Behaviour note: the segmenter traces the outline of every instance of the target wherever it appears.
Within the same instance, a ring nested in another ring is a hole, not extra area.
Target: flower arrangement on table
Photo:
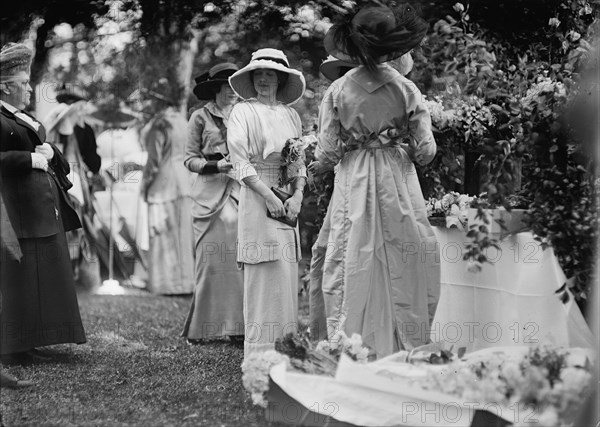
[[[455,226],[461,230],[467,230],[467,225],[468,211],[472,203],[475,198],[464,194],[460,194],[456,192],[451,192],[446,194],[440,199],[430,198],[426,201],[427,215],[431,218],[445,218],[445,226],[448,228]]]
[[[242,377],[243,385],[250,394],[254,405],[267,407],[266,395],[269,387],[269,371],[273,366],[285,361],[289,370],[308,374],[334,377],[340,360],[343,355],[360,364],[364,364],[373,359],[373,355],[368,347],[363,344],[362,337],[358,334],[353,334],[349,338],[343,331],[339,331],[329,340],[325,340],[316,344],[312,343],[306,335],[299,335],[287,334],[284,338],[276,340],[275,349],[249,355],[242,364]],[[435,343],[414,348],[410,351],[401,351],[389,357],[389,361],[419,365],[424,364],[445,364],[457,360],[457,356],[442,343]],[[465,349],[459,349],[459,358]]]
[[[425,365],[426,375],[410,378],[409,382],[427,391],[438,391],[455,396],[466,401],[494,405],[511,410],[515,415],[515,425],[542,425],[547,427],[565,425],[573,422],[592,385],[592,364],[587,356],[580,354],[570,354],[567,349],[547,346],[531,347],[526,354],[508,354],[503,351],[496,352],[492,349],[488,349],[480,356],[452,362],[442,371]]]
[[[312,343],[306,335],[287,334],[284,338],[276,340],[275,350],[252,354],[247,357],[242,364],[242,377],[243,385],[250,394],[255,405],[266,407],[267,403],[265,397],[268,390],[269,372],[271,367],[285,360],[289,369],[309,374],[328,376],[333,377],[336,371],[338,362],[343,353],[356,361],[365,364],[370,350],[363,345],[361,335],[353,334],[349,339],[343,331],[340,331],[329,341],[322,341],[317,344]]]
[[[370,372],[403,390],[414,389],[449,395],[478,407],[492,407],[512,414],[515,426],[531,425],[556,426],[568,425],[573,421],[592,386],[594,360],[597,356],[591,350],[581,349],[566,349],[552,346],[488,348],[464,355],[464,349],[458,349],[457,355],[443,342],[428,344],[409,351],[401,351],[371,363],[367,363],[370,350],[363,345],[361,337],[356,333],[349,337],[341,331],[331,340],[312,344],[305,335],[289,335],[276,341],[276,350],[252,354],[246,358],[242,366],[244,387],[250,392],[254,404],[266,407],[268,403],[266,397],[269,387],[269,372],[272,367],[285,361],[288,371],[324,376],[334,377],[342,356],[351,358],[356,363],[351,372],[363,371]]]

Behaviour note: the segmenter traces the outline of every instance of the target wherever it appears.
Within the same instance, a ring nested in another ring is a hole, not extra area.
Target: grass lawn
[[[242,348],[222,339],[191,347],[179,335],[190,305],[190,297],[159,297],[146,294],[119,296],[101,296],[82,293],[78,299],[88,341],[85,345],[61,345],[44,348],[55,356],[52,361],[20,366],[4,366],[6,370],[19,378],[34,380],[36,385],[30,389],[18,390],[2,389],[0,405],[4,424],[8,426],[19,425],[134,425],[155,426],[178,425],[197,426],[276,426],[265,419],[263,410],[252,405],[241,381]],[[301,322],[306,321],[307,297],[303,295],[300,299]]]

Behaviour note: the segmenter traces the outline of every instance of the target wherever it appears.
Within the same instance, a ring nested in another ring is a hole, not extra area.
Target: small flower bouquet
[[[460,194],[456,192],[450,192],[439,199],[431,198],[426,201],[426,205],[428,217],[437,218],[445,218],[445,224],[447,228],[454,226],[461,230],[466,230],[469,210],[471,204],[475,198],[464,194]]]
[[[304,150],[308,144],[312,143],[317,138],[313,135],[306,135],[308,136],[294,138],[290,138],[286,141],[281,153],[281,158],[279,178],[279,187],[283,188],[299,175],[301,171],[305,169],[305,164],[306,156]]]
[[[325,340],[318,343],[316,347],[316,350],[334,357],[337,362],[343,353],[355,361],[362,363],[366,363],[368,361],[369,353],[369,349],[365,347],[362,341],[362,337],[358,334],[354,333],[349,338],[343,331],[339,331],[329,340]]]
[[[266,407],[267,403],[265,397],[269,387],[269,372],[273,366],[283,361],[287,363],[288,370],[315,375],[334,377],[342,354],[349,356],[355,361],[362,363],[366,363],[369,353],[369,349],[364,347],[360,335],[354,334],[349,339],[344,332],[338,332],[331,341],[322,341],[316,346],[311,342],[306,335],[298,334],[288,334],[283,338],[276,340],[275,349],[260,353],[249,354],[242,364],[242,380],[244,387],[251,395],[253,404]]]

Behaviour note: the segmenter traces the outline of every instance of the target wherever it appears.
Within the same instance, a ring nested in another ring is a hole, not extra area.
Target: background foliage
[[[438,197],[452,190],[476,195],[485,190],[490,203],[509,205],[506,197],[518,191],[526,202],[529,223],[543,244],[553,246],[580,302],[588,296],[591,270],[596,258],[597,217],[593,154],[598,131],[588,125],[598,118],[597,55],[593,57],[593,45],[598,35],[599,0],[473,0],[459,4],[454,0],[414,1],[431,26],[422,47],[414,52],[415,67],[408,77],[421,89],[432,114],[438,152],[432,164],[418,169],[425,197]],[[304,71],[309,89],[296,106],[302,117],[306,132],[314,131],[320,100],[329,83],[317,73],[319,65],[326,56],[321,39],[336,17],[355,2],[344,0],[317,0],[306,2],[283,0],[202,1],[150,0],[64,0],[10,2],[3,7],[1,42],[28,39],[36,46],[33,81],[82,82],[100,103],[121,104],[137,89],[154,90],[173,100],[186,113],[201,105],[190,94],[191,80],[216,62],[229,61],[243,65],[257,48],[269,46],[285,50],[293,67]],[[328,203],[332,182],[330,177],[308,192],[302,217],[303,246],[308,249],[314,240]],[[487,236],[475,235],[473,256],[478,257],[478,243]],[[592,72],[584,72],[591,62]]]

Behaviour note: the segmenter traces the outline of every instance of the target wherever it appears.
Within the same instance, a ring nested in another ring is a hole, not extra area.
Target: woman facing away
[[[334,57],[361,65],[349,71],[327,90],[322,101],[319,118],[319,144],[315,153],[317,159],[325,169],[338,164],[335,186],[329,208],[330,226],[322,282],[329,338],[341,330],[347,334],[358,333],[379,357],[428,342],[430,325],[439,299],[440,278],[439,251],[433,230],[428,221],[424,200],[413,163],[426,164],[432,160],[436,151],[429,114],[415,85],[386,62],[399,57],[420,43],[426,32],[426,24],[407,6],[396,9],[380,6],[369,6],[348,17],[347,21],[333,26],[325,37],[325,48]]]
[[[290,68],[286,55],[279,50],[266,48],[255,51],[249,64],[231,76],[229,80],[233,89],[244,101],[237,104],[231,112],[228,130],[228,144],[237,177],[242,183],[239,208],[237,260],[244,266],[244,310],[245,332],[244,354],[272,349],[276,339],[297,330],[297,304],[298,262],[301,258],[298,228],[269,217],[267,213],[276,218],[293,220],[297,218],[303,198],[303,191],[306,181],[306,171],[303,166],[291,184],[287,184],[284,189],[293,195],[283,203],[270,188],[279,186],[281,153],[287,139],[301,137],[301,123],[299,115],[290,105],[301,98],[305,89],[305,81],[301,72]]]
[[[149,251],[149,273],[148,290],[154,294],[167,295],[192,294],[194,288],[193,271],[193,246],[190,191],[191,173],[184,167],[183,162],[187,137],[185,117],[175,108],[175,101],[158,92],[146,90],[146,108],[152,109],[156,112],[141,131],[140,136],[148,153],[148,159],[143,170],[141,191],[148,205]]]
[[[310,318],[309,325],[310,339],[316,342],[327,339],[327,327],[323,294],[322,289],[323,271],[326,255],[331,224],[331,210],[329,206],[317,238],[311,249],[312,255],[310,265],[309,310]],[[338,79],[357,66],[356,64],[341,60],[330,55],[320,66],[321,73],[333,84]],[[412,69],[414,63],[410,51],[393,61],[393,66],[399,71],[401,75],[406,76]],[[328,169],[321,170],[321,163],[314,160],[307,168],[309,175],[320,180],[320,176]]]
[[[228,336],[235,340],[244,335],[243,308],[243,273],[238,267],[236,259],[236,247],[238,220],[239,183],[227,173],[234,167],[228,160],[229,151],[227,147],[227,126],[232,107],[238,99],[228,83],[228,77],[240,68],[234,64],[224,63],[216,65],[196,79],[195,94],[200,100],[209,100],[204,106],[193,113],[188,123],[188,139],[184,165],[196,175],[191,189],[193,226],[195,246],[195,283],[194,296],[182,335],[192,342],[201,339]]]

